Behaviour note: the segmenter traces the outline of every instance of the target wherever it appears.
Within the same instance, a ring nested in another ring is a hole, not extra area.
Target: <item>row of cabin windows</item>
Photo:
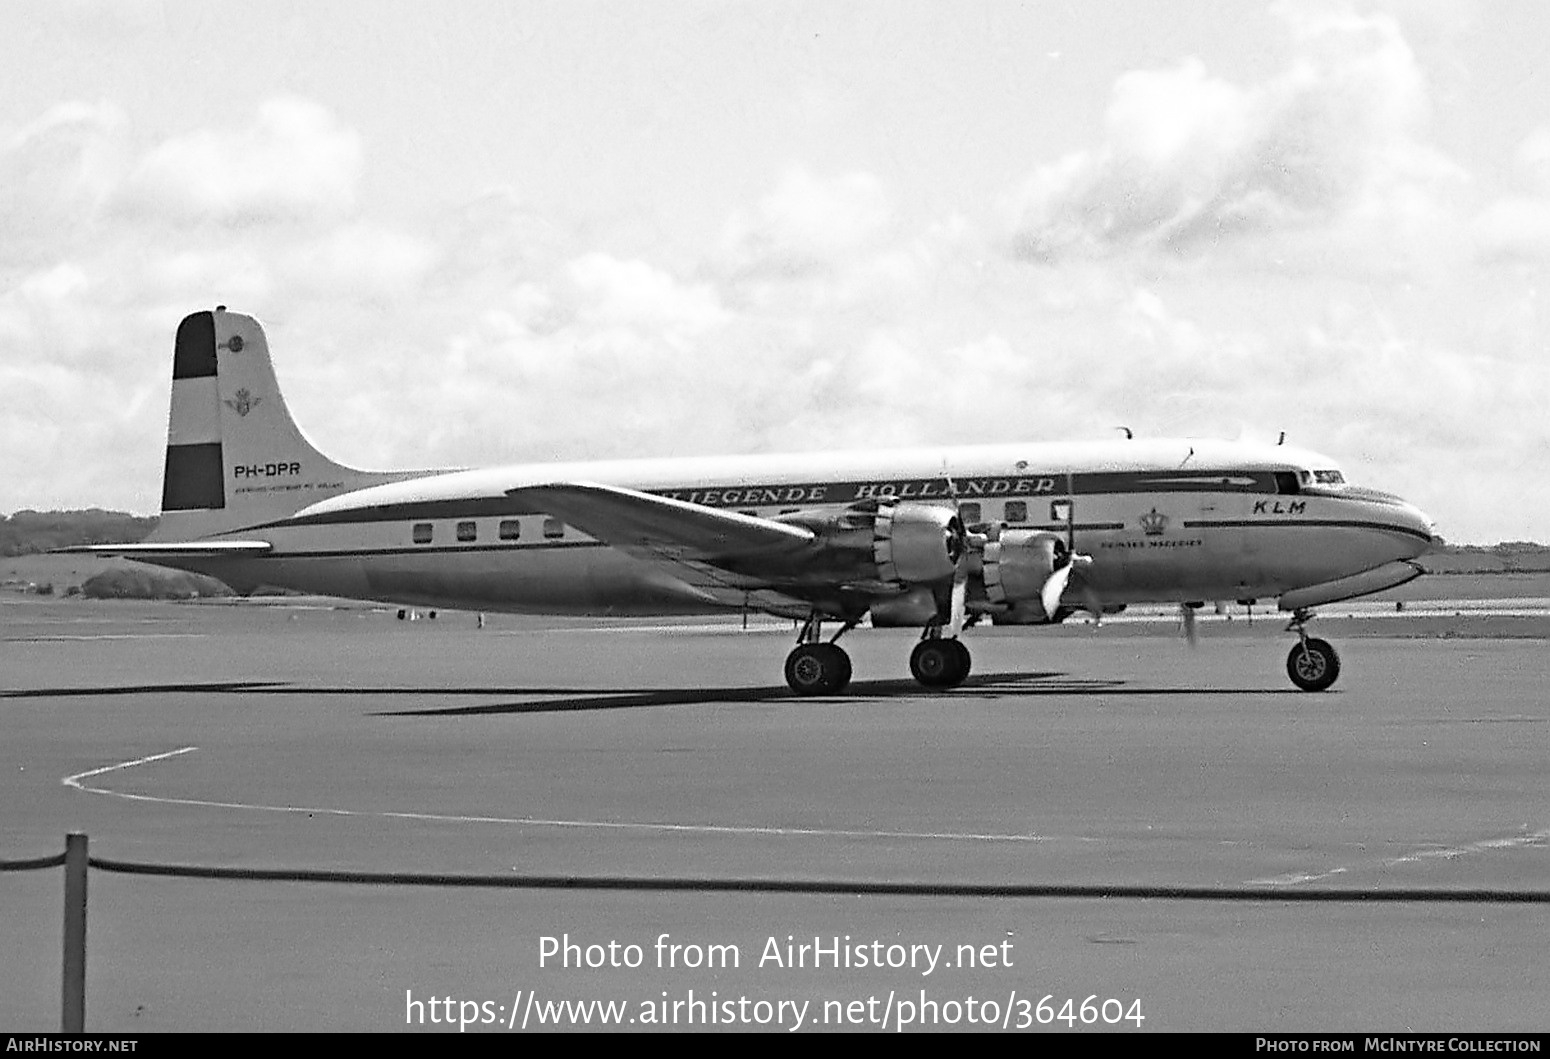
[[[502,541],[516,541],[522,539],[521,524],[517,519],[500,520],[497,527],[497,538]],[[455,539],[461,543],[472,543],[479,539],[478,523],[474,521],[460,521],[455,524]],[[412,524],[412,541],[416,544],[429,544],[435,541],[435,524],[430,522]],[[1026,522],[1028,517],[1027,504],[1023,501],[1006,501],[1004,511],[1004,520],[1011,522]],[[551,541],[565,537],[566,526],[560,519],[545,518],[542,530],[543,537]],[[977,502],[960,505],[960,516],[965,523],[972,525],[982,521],[982,507]],[[758,511],[748,510],[739,513],[757,517]]]
[[[1023,501],[1006,501],[1003,519],[1010,522],[1026,522],[1028,518],[1027,502]],[[960,517],[966,525],[971,525],[983,522],[982,506],[978,503],[964,503],[959,506]],[[755,517],[759,517],[759,511],[751,509],[738,510],[739,514]],[[801,509],[790,508],[779,511],[781,515],[793,513]]]
[[[1029,518],[1027,501],[1010,500],[1004,503],[1002,521],[1024,524]],[[965,524],[972,526],[986,521],[981,503],[970,502],[959,505],[960,517]],[[498,539],[502,541],[516,541],[522,538],[520,521],[512,519],[499,521],[497,529]],[[473,521],[459,521],[455,527],[456,540],[464,544],[478,541],[478,524]],[[434,541],[434,524],[429,522],[412,524],[412,541],[417,544],[428,544]],[[560,519],[545,518],[541,535],[549,541],[565,537],[566,527]],[[1296,492],[1294,475],[1290,486],[1278,475],[1278,483],[1285,491]],[[750,509],[738,511],[741,514],[758,517],[759,512]],[[785,509],[779,514],[788,514],[800,509]],[[1058,520],[1058,516],[1052,512],[1051,520]]]
[[[1005,502],[1003,516],[1004,521],[1016,523],[1028,522],[1028,507],[1026,501],[1014,500]],[[965,503],[959,505],[959,514],[962,521],[967,525],[971,526],[985,521],[981,503]]]
[[[516,541],[521,539],[521,524],[517,519],[499,521],[497,529],[498,539],[502,541]],[[456,541],[463,543],[478,541],[478,524],[473,521],[459,521],[455,527]],[[416,544],[428,544],[434,541],[434,524],[429,522],[412,524],[412,541]],[[560,519],[545,518],[541,535],[546,539],[559,539],[565,536],[566,526]]]
[[[1003,521],[1014,523],[1028,522],[1028,507],[1026,501],[1010,500],[1004,503]],[[1300,491],[1297,472],[1275,472],[1277,492],[1296,495]],[[985,521],[981,503],[964,503],[959,506],[960,517],[965,524],[971,526]],[[478,541],[478,523],[471,521],[461,521],[456,524],[455,532],[457,541],[465,543]],[[498,525],[498,538],[503,541],[515,541],[521,538],[520,523],[516,520],[501,520]],[[415,544],[431,544],[434,536],[433,523],[426,522],[413,524],[412,538]],[[566,528],[561,520],[546,517],[543,527],[543,537],[550,540],[564,538]],[[1322,483],[1340,483],[1342,479],[1339,471],[1321,471],[1303,475]],[[759,511],[745,508],[740,514],[758,517]],[[800,509],[791,508],[780,511],[782,515],[792,513]],[[1052,512],[1051,519],[1057,516]]]

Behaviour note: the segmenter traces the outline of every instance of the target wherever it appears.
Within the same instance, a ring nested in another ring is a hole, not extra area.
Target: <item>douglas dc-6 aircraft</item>
[[[145,543],[87,549],[211,575],[244,592],[266,585],[343,597],[474,610],[587,615],[642,615],[760,611],[802,622],[784,674],[796,694],[834,694],[848,686],[852,665],[837,640],[861,622],[923,630],[909,661],[913,678],[926,687],[958,686],[971,670],[962,632],[980,620],[1023,625],[1057,624],[1078,609],[1100,614],[1142,602],[1180,603],[1188,622],[1201,601],[1277,599],[1298,638],[1286,662],[1291,681],[1304,690],[1326,690],[1340,672],[1335,649],[1304,631],[1313,606],[1397,587],[1423,573],[1412,560],[1433,546],[1433,525],[1421,511],[1397,497],[1347,484],[1335,461],[1290,447],[1193,440],[1140,440],[511,466],[482,470],[366,472],[337,465],[318,452],[297,429],[280,394],[263,331],[255,319],[219,308],[183,319],[176,336],[161,522]],[[825,640],[823,622],[839,624]]]

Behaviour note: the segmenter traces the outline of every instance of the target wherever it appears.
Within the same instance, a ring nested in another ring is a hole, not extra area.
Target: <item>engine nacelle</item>
[[[929,587],[917,586],[891,599],[874,601],[870,608],[871,625],[875,628],[898,627],[920,628],[939,617],[939,607],[935,595]]]
[[[997,540],[988,542],[983,549],[982,577],[989,602],[1008,608],[1005,617],[996,619],[1014,623],[1037,623],[1055,620],[1054,616],[1044,614],[1040,591],[1055,569],[1058,551],[1064,548],[1063,542],[1056,535],[1026,530],[1004,530]]]
[[[910,502],[880,503],[873,524],[873,556],[880,580],[910,584],[929,583],[953,576],[966,546],[966,535],[962,522],[953,508]]]

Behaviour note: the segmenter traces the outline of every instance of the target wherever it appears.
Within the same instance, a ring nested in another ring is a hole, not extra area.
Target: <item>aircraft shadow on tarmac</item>
[[[985,673],[972,676],[957,688],[945,691],[928,690],[908,679],[853,681],[842,695],[797,698],[783,685],[746,688],[710,687],[646,689],[537,686],[467,687],[320,687],[263,681],[190,683],[63,689],[39,689],[0,692],[0,698],[40,698],[183,693],[396,697],[486,697],[525,696],[522,701],[446,707],[372,711],[371,716],[412,716],[441,717],[604,710],[711,704],[754,703],[776,704],[829,703],[931,697],[953,700],[1063,696],[1228,695],[1302,695],[1297,689],[1169,687],[1133,686],[1121,679],[1074,678],[1059,671]],[[537,702],[529,696],[546,696]]]

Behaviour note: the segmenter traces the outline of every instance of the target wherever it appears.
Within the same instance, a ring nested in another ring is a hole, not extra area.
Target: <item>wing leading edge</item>
[[[803,592],[793,592],[789,583],[804,558],[819,548],[818,535],[810,529],[618,487],[587,483],[555,483],[507,490],[507,496],[516,497],[604,543],[638,559],[668,565],[685,585],[724,606],[744,606],[787,616],[803,617],[812,609]]]
[[[674,561],[730,565],[743,569],[778,564],[812,548],[817,537],[810,529],[623,488],[589,483],[558,483],[508,490],[506,495],[520,498],[602,542],[625,552]]]

